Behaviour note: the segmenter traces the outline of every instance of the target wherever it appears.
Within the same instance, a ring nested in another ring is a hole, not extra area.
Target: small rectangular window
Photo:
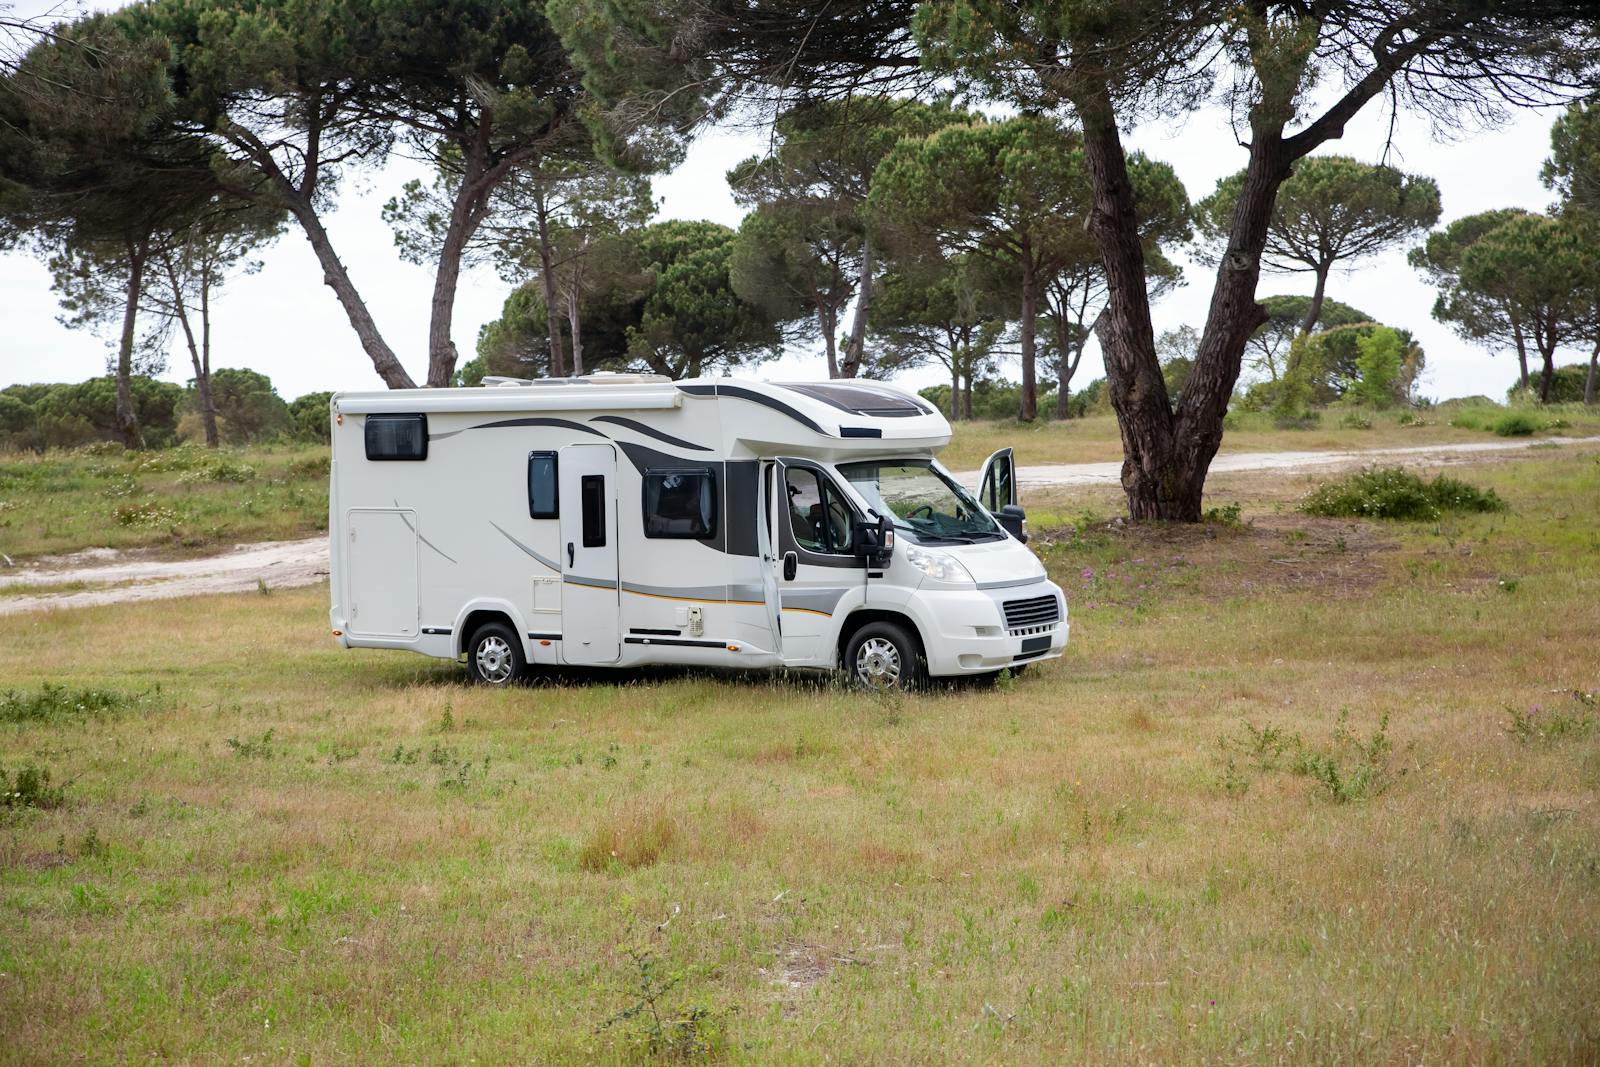
[[[709,469],[646,471],[643,477],[643,511],[644,533],[647,538],[706,539],[715,536],[717,512],[715,478]]]
[[[535,452],[529,454],[527,475],[529,511],[530,517],[540,519],[553,519],[559,517],[558,483],[558,465],[557,452]]]
[[[403,460],[418,461],[427,459],[428,447],[427,418],[425,414],[375,415],[366,416],[364,430],[365,453],[368,460]]]
[[[580,489],[582,513],[582,542],[584,547],[603,547],[607,544],[605,506],[605,478],[601,475],[584,475],[580,481]]]

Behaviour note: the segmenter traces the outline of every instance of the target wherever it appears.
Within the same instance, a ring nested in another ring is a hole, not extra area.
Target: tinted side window
[[[715,478],[709,470],[647,471],[643,477],[643,513],[644,533],[647,538],[674,538],[705,539],[715,535],[717,511]]]
[[[428,443],[427,419],[425,414],[379,415],[366,416],[364,428],[365,457],[370,460],[423,460],[427,459]]]
[[[789,515],[793,536],[800,547],[816,552],[826,552],[827,525],[824,519],[825,510],[822,501],[821,487],[816,472],[804,469],[787,469],[785,473],[786,491],[789,503]]]
[[[550,519],[559,517],[558,482],[558,461],[556,452],[533,452],[529,454],[527,475],[528,487],[529,515],[533,518]]]
[[[606,531],[607,527],[605,511],[605,477],[601,475],[584,475],[580,481],[580,488],[582,515],[582,542],[584,547],[604,547],[607,542]]]
[[[849,507],[829,483],[814,471],[802,468],[792,468],[785,471],[790,523],[794,538],[801,547],[818,553],[844,553],[849,551],[852,543],[853,516]]]

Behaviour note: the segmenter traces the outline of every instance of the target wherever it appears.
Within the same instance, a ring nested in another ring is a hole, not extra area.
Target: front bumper
[[[1000,589],[934,591],[919,589],[916,599],[927,617],[920,620],[930,675],[941,676],[990,673],[1012,666],[1058,658],[1064,651],[1069,637],[1070,625],[1065,598],[1060,588],[1045,578],[1032,585]],[[1004,606],[1007,601],[1039,598],[1048,595],[1056,597],[1061,609],[1055,621],[1012,629],[1007,626]]]

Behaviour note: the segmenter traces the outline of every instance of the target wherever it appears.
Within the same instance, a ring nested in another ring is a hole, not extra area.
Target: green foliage
[[[1542,705],[1536,705],[1525,712],[1513,707],[1506,708],[1512,719],[1506,729],[1517,741],[1525,743],[1557,741],[1569,737],[1586,737],[1592,734],[1600,724],[1600,717],[1595,709],[1600,708],[1600,694],[1572,689],[1569,704],[1547,708]]]
[[[288,404],[288,411],[291,432],[297,439],[327,444],[331,439],[331,417],[330,410],[331,392],[323,391],[303,394]]]
[[[241,739],[229,736],[225,743],[238,759],[250,759],[269,760],[279,753],[273,742],[275,729],[269,729],[258,736]]]
[[[29,762],[10,774],[0,766],[0,809],[34,808],[39,809],[55,809],[64,806],[67,783],[52,786],[50,768]]]
[[[1260,302],[1268,314],[1267,321],[1258,328],[1247,343],[1246,365],[1274,381],[1281,375],[1290,345],[1307,318],[1312,300],[1310,296],[1292,295],[1275,295],[1261,298]],[[1371,315],[1328,297],[1324,301],[1314,328],[1319,331],[1374,321]]]
[[[116,379],[110,375],[77,383],[11,387],[2,395],[26,405],[32,414],[32,431],[20,433],[21,440],[12,440],[13,447],[39,448],[71,448],[94,442],[120,442],[122,438],[116,414]],[[184,396],[181,386],[135,374],[130,380],[134,408],[148,446],[161,447],[172,444],[176,440],[178,410]],[[0,408],[0,417],[8,413],[18,426],[27,426],[27,417],[10,404]]]
[[[1340,710],[1331,744],[1322,748],[1314,748],[1299,742],[1292,766],[1294,773],[1310,777],[1322,786],[1328,798],[1338,805],[1372,798],[1387,790],[1398,775],[1390,762],[1392,746],[1387,733],[1389,718],[1386,712],[1370,738],[1363,740],[1348,728],[1348,712]]]
[[[289,431],[293,425],[289,406],[278,395],[267,376],[253,370],[233,368],[220,368],[211,373],[212,399],[219,419],[223,440],[227,443],[237,445],[263,440]]]
[[[1355,362],[1355,378],[1346,391],[1346,396],[1354,403],[1382,409],[1392,406],[1396,401],[1400,383],[1405,340],[1398,331],[1388,327],[1379,326],[1357,338],[1358,357]]]
[[[1513,411],[1498,417],[1490,426],[1491,431],[1500,437],[1529,436],[1543,428],[1543,421],[1530,414],[1522,411]]]
[[[1472,513],[1505,511],[1507,504],[1492,490],[1482,490],[1460,480],[1441,475],[1429,481],[1403,469],[1372,467],[1320,486],[1301,503],[1300,510],[1312,515],[1423,521],[1436,520],[1448,513]]]
[[[1551,130],[1551,155],[1544,163],[1541,173],[1544,183],[1558,193],[1565,208],[1600,218],[1600,103],[1590,100],[1572,102],[1556,120]]]
[[[669,1062],[705,1058],[714,1054],[722,1044],[721,1026],[715,1014],[706,1006],[695,1004],[679,1008],[670,1007],[671,993],[692,974],[688,969],[667,967],[650,951],[623,947],[633,966],[627,1006],[604,1020],[597,1029],[602,1032],[614,1026],[624,1027],[638,1052],[653,1060]]]
[[[99,718],[120,714],[148,701],[160,693],[132,695],[117,691],[92,688],[77,688],[46,682],[36,691],[9,690],[0,695],[0,724],[55,724]]]
[[[1552,376],[1549,398],[1550,404],[1571,404],[1582,403],[1589,370],[1585,364],[1572,364],[1555,368]],[[1526,387],[1516,383],[1507,390],[1507,401],[1513,403],[1531,403],[1537,401],[1539,384],[1536,380]]]
[[[651,224],[629,236],[650,279],[636,325],[627,328],[629,355],[656,372],[677,380],[751,365],[777,356],[782,337],[769,314],[737,295],[729,277],[736,237],[735,231],[712,222],[675,220]]]
[[[1438,185],[1431,177],[1404,174],[1391,167],[1367,164],[1345,156],[1317,155],[1300,160],[1278,190],[1262,262],[1269,269],[1288,272],[1312,270],[1324,274],[1336,264],[1369,256],[1435,224],[1441,207]],[[1244,181],[1243,171],[1219,180],[1214,192],[1196,204],[1196,222],[1202,236],[1215,251],[1225,248],[1232,226],[1235,206]]]

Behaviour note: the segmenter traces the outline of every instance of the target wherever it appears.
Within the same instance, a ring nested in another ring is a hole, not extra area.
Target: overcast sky
[[[264,254],[261,273],[235,279],[214,306],[213,367],[246,366],[268,374],[286,399],[314,390],[382,388],[300,230],[292,225]],[[1424,121],[1400,115],[1386,161],[1405,170],[1434,176],[1442,190],[1443,221],[1506,205],[1544,211],[1552,198],[1537,178],[1554,112],[1520,112],[1506,125],[1439,141]],[[383,170],[348,184],[326,227],[384,335],[417,380],[424,378],[431,271],[401,262],[380,213],[381,204],[419,170],[414,163],[397,159]],[[1423,393],[1437,399],[1483,393],[1500,399],[1515,377],[1515,358],[1462,342],[1429,315],[1434,296],[1398,250],[1360,262],[1330,280],[1329,296],[1414,333],[1428,354]],[[19,382],[78,380],[105,372],[107,339],[61,326],[45,266],[20,253],[0,254],[0,387]],[[729,195],[724,174],[738,160],[765,149],[766,137],[759,130],[710,131],[700,137],[679,169],[654,181],[662,218],[708,219],[736,227],[741,214]],[[1172,164],[1194,200],[1208,194],[1217,179],[1242,167],[1246,159],[1222,111],[1206,111],[1175,125],[1152,125],[1132,132],[1130,144]],[[464,360],[472,357],[480,325],[497,317],[510,287],[487,268],[464,274],[455,306],[454,338]],[[1191,263],[1185,268],[1186,285],[1156,304],[1156,330],[1203,323],[1210,290],[1210,271]],[[1380,162],[1391,130],[1387,114],[1369,107],[1340,140],[1322,150]],[[795,349],[759,370],[763,377],[792,380],[826,375],[820,351]],[[1259,295],[1310,292],[1309,275],[1264,275]],[[191,376],[188,356],[175,342],[165,377],[181,383]],[[937,367],[907,373],[902,380],[918,387],[944,380]],[[1081,386],[1103,372],[1092,347],[1075,382]]]

